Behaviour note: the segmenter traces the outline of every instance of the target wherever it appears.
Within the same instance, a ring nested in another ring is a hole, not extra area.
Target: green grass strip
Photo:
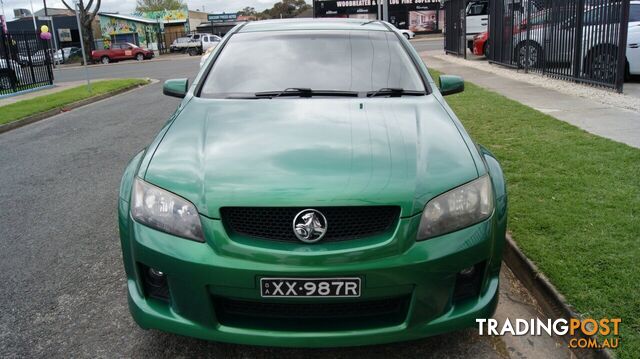
[[[116,79],[112,80],[105,80],[92,83],[92,92],[88,93],[86,85],[82,85],[61,91],[24,100],[0,107],[0,125],[8,123],[33,115],[62,107],[87,98],[112,92],[125,88],[148,83],[148,80],[138,79]]]
[[[446,99],[474,140],[490,149],[501,163],[507,179],[509,198],[509,229],[517,243],[529,258],[533,260],[583,316],[595,318],[622,318],[620,347],[613,352],[621,358],[633,358],[640,353],[640,150],[592,134],[498,94],[467,82],[463,93],[449,96]],[[438,71],[432,71],[432,76],[437,79]]]

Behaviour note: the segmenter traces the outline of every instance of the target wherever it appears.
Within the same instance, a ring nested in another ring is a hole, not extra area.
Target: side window
[[[608,5],[607,8],[596,8],[585,12],[583,20],[583,25],[598,25],[611,24],[620,22],[620,6],[612,5]]]
[[[193,40],[199,40],[200,36],[200,35],[197,34],[193,36]]]
[[[474,16],[487,15],[488,13],[488,3],[484,2],[471,2],[467,10],[467,16]]]
[[[209,42],[209,37],[207,36],[203,36],[202,39],[203,42]]]
[[[640,4],[632,4],[631,6],[630,4],[629,22],[635,22],[640,21]]]

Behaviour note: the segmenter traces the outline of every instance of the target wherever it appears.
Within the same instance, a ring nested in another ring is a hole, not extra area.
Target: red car
[[[481,56],[488,56],[489,46],[488,37],[488,32],[486,31],[476,35],[473,39],[473,44],[471,50],[474,55]]]
[[[112,44],[109,49],[101,50],[94,50],[91,54],[93,61],[97,62],[98,61],[104,64],[114,61],[130,59],[136,59],[137,61],[141,61],[145,59],[151,59],[154,55],[153,51],[151,51],[141,48],[134,44],[128,43],[118,43],[116,44]]]

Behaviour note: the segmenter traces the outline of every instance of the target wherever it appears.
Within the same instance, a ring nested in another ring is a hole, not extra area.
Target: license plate
[[[356,277],[351,278],[260,278],[261,297],[305,297],[309,298],[330,297],[360,297],[361,279]]]

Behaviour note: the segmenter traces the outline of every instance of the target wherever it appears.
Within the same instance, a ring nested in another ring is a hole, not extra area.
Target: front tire
[[[519,68],[537,68],[541,66],[543,56],[541,47],[537,44],[533,42],[526,43],[526,42],[518,46],[516,54],[517,62]]]
[[[406,39],[409,40],[410,40],[410,35],[406,33],[403,34]]]
[[[136,56],[136,60],[139,61],[143,61],[144,59],[144,55],[142,53],[138,53]]]
[[[598,81],[603,81],[609,83],[615,83],[617,70],[617,50],[613,47],[604,49],[604,51],[592,51],[588,56],[587,65],[585,71],[590,79]]]
[[[102,56],[101,61],[102,64],[109,64],[110,62],[110,58],[107,56]]]

